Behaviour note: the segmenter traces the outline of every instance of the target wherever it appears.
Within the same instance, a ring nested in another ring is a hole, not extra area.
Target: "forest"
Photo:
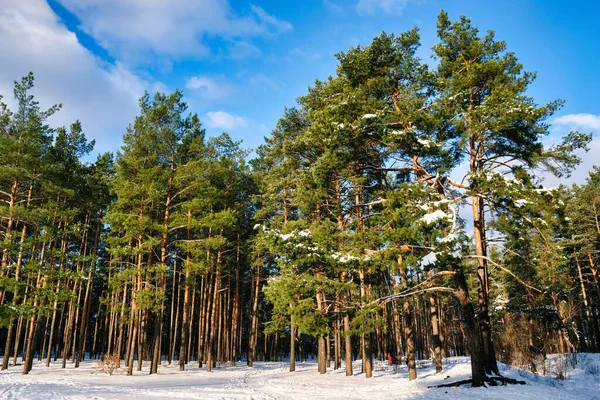
[[[148,365],[153,375],[161,364],[176,364],[182,371],[192,365],[210,371],[243,362],[250,366],[259,361],[288,361],[291,372],[300,361],[316,358],[321,375],[331,368],[372,377],[374,360],[406,364],[410,381],[417,377],[417,360],[432,359],[439,373],[447,356],[470,356],[473,387],[501,382],[498,361],[545,375],[547,354],[600,351],[600,166],[590,172],[585,184],[544,187],[544,176],[568,177],[583,157],[598,157],[586,152],[592,133],[573,131],[559,139],[551,131],[553,114],[561,108],[563,99],[540,105],[527,92],[535,78],[491,31],[482,33],[464,16],[453,22],[443,11],[437,19],[437,44],[429,51],[431,65],[422,60],[418,27],[396,35],[383,33],[365,47],[353,47],[336,55],[338,63],[334,76],[315,82],[292,108],[287,108],[262,146],[250,151],[225,133],[208,138],[199,117],[188,109],[182,92],[146,94],[139,100],[139,114],[124,131],[121,149],[115,153],[97,154],[78,120],[67,127],[50,126],[49,119],[62,108],[59,104],[44,110],[35,99],[33,72],[14,83],[12,109],[0,99],[0,332],[1,370],[18,368],[28,375],[34,361],[79,365],[84,359],[112,360],[130,375]],[[361,371],[353,370],[353,360],[361,360]]]

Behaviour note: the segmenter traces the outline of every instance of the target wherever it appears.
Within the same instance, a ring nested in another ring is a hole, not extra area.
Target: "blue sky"
[[[399,33],[416,25],[421,28],[422,42],[421,57],[430,63],[431,46],[436,42],[435,27],[437,14],[444,7],[453,19],[465,13],[481,31],[493,29],[530,71],[537,71],[538,78],[529,92],[541,103],[560,97],[568,101],[556,117],[555,136],[572,128],[600,132],[600,80],[596,77],[600,69],[600,5],[595,1],[553,1],[319,0],[290,1],[200,0],[3,0],[0,15],[0,63],[0,93],[9,98],[13,81],[31,70],[36,74],[36,94],[44,106],[62,101],[64,108],[53,122],[61,125],[80,118],[89,137],[97,139],[97,151],[113,151],[119,148],[121,135],[137,113],[136,99],[145,91],[183,89],[191,111],[198,113],[210,135],[227,130],[235,139],[242,139],[245,147],[255,148],[272,128],[286,106],[293,106],[297,97],[303,94],[316,78],[323,79],[335,72],[335,54],[357,45],[366,45],[382,31]],[[596,138],[580,171],[588,170],[600,155],[600,141]]]

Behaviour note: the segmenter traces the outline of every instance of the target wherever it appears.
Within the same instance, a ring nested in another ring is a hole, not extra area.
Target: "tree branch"
[[[432,288],[427,288],[415,291],[402,294],[391,295],[381,299],[374,300],[373,303],[386,303],[392,300],[399,298],[403,298],[412,296],[428,292],[443,292],[455,294],[455,290],[450,288],[444,287],[430,287]]]
[[[465,258],[480,259],[484,259],[493,265],[512,276],[514,278],[520,283],[527,288],[539,292],[537,293],[542,293],[542,291],[534,287],[529,285],[526,283],[512,272],[506,268],[495,262],[488,257],[484,256],[470,255],[466,255],[468,256],[464,256]]]

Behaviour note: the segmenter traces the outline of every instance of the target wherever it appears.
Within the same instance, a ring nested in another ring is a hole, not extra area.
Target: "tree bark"
[[[454,279],[456,287],[455,294],[461,306],[463,323],[465,330],[465,337],[471,358],[472,386],[477,387],[483,386],[486,377],[485,370],[485,356],[483,352],[482,338],[479,332],[475,316],[475,312],[468,292],[468,288],[464,274],[461,267],[455,268]]]
[[[293,315],[290,318],[290,359],[289,372],[294,372],[295,370],[295,348],[296,328]]]
[[[432,326],[432,344],[434,352],[435,363],[436,367],[436,373],[442,372],[442,358],[441,353],[440,332],[438,312],[437,304],[435,296],[431,295],[429,300],[430,302],[431,326]]]

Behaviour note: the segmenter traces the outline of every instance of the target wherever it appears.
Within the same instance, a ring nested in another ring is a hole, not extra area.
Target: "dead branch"
[[[539,292],[537,293],[542,293],[542,291],[534,287],[529,285],[526,283],[512,272],[506,268],[495,262],[488,257],[484,256],[470,255],[466,255],[468,256],[464,256],[465,258],[484,259],[486,260],[493,265],[512,276],[514,278],[520,283],[527,288]]]

